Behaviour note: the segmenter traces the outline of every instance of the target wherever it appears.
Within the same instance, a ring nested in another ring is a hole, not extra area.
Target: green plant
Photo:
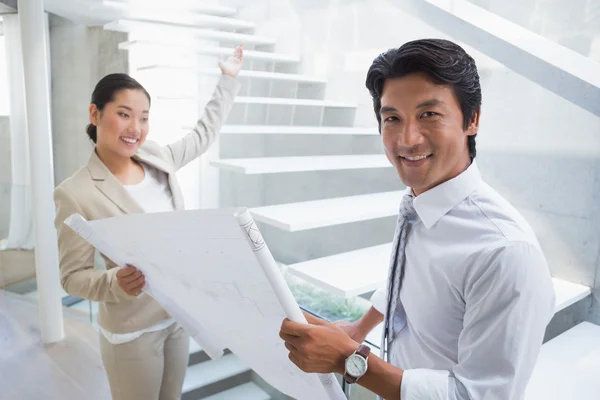
[[[331,322],[342,320],[354,321],[360,318],[369,308],[369,302],[363,299],[354,297],[348,299],[340,297],[325,291],[301,279],[286,273],[285,276],[287,282],[299,305],[313,313]]]

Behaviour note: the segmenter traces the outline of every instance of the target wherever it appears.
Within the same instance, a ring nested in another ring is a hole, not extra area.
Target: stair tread
[[[531,378],[528,384],[525,400],[555,400],[568,398],[573,399],[596,399],[600,390],[600,380],[596,379],[600,367],[600,326],[587,322],[582,322],[558,336],[543,345],[539,355]]]
[[[208,397],[204,398],[204,400],[268,400],[271,398],[270,395],[253,382],[249,382],[244,384],[236,386],[232,388]]]
[[[151,22],[145,22],[121,19],[103,25],[105,30],[146,35],[150,37],[163,37],[167,35],[182,36],[191,36],[199,38],[218,40],[225,40],[240,43],[264,45],[271,45],[275,44],[275,39],[261,36],[222,31],[205,28],[187,27],[183,26],[167,25]]]
[[[324,289],[342,296],[348,297],[365,294],[384,286],[387,278],[392,242],[380,245],[373,246],[289,265],[288,271]],[[570,282],[557,278],[552,278],[556,295],[556,313],[586,297],[591,293],[590,288],[583,285]],[[364,267],[369,264],[369,268]]]
[[[397,214],[403,191],[386,192],[302,202],[284,204],[253,208],[251,212],[256,220],[290,232],[323,227],[393,216]],[[358,214],[357,210],[364,210]]]
[[[346,298],[356,296],[376,290],[386,283],[392,244],[388,243],[338,254],[289,265],[287,271],[327,291]]]
[[[188,392],[231,377],[251,370],[245,365],[233,354],[228,354],[219,359],[188,366],[186,375],[183,386],[183,393]]]
[[[228,17],[236,13],[237,11],[234,7],[219,5],[213,5],[195,0],[178,0],[176,3],[170,2],[166,8],[161,2],[143,2],[139,1],[133,2],[130,0],[104,0],[101,5],[119,4],[128,5],[128,4],[136,9],[150,9],[160,11],[173,11],[206,14],[223,17]]]
[[[245,174],[258,174],[311,171],[340,170],[377,168],[388,168],[392,166],[383,154],[374,154],[372,155],[346,155],[324,156],[279,157],[255,158],[223,159],[211,161],[211,165],[223,169]]]
[[[294,98],[255,97],[237,96],[234,101],[235,104],[252,104],[275,105],[304,106],[324,107],[343,108],[356,108],[355,104],[342,103],[334,101]],[[170,101],[174,101],[195,102],[199,100],[193,96],[162,96],[156,96],[157,100]]]
[[[254,29],[256,25],[253,22],[232,18],[228,15],[213,15],[221,10],[221,14],[231,10],[220,9],[206,7],[193,10],[183,8],[179,9],[171,7],[169,8],[143,5],[132,3],[105,0],[102,5],[98,6],[98,10],[111,11],[118,13],[120,18],[138,21],[153,21],[157,23],[164,23],[193,26],[199,25],[216,28],[235,29]]]
[[[572,304],[588,296],[591,292],[590,288],[582,285],[570,282],[557,278],[552,278],[554,288],[556,297],[555,314]],[[379,324],[371,331],[366,340],[378,346],[380,346],[383,324]],[[600,334],[596,336],[598,353],[598,357],[600,357]],[[386,283],[387,275],[382,282],[382,285]],[[600,368],[600,358],[597,362]],[[553,341],[549,341],[545,346],[546,346]],[[551,345],[555,347],[559,345]],[[598,327],[599,331],[600,333],[600,327]]]
[[[212,46],[204,44],[199,44],[198,41],[192,38],[182,39],[175,42],[158,38],[154,40],[137,39],[119,43],[119,49],[126,50],[139,46],[166,48],[170,50],[174,48],[178,49],[187,53],[203,54],[219,56],[223,55],[226,56],[232,54],[234,48],[222,46]],[[252,50],[244,50],[244,60],[251,60],[272,61],[284,63],[297,63],[301,61],[297,56],[280,53],[276,53]]]
[[[288,81],[292,81],[308,83],[320,83],[322,84],[326,82],[324,79],[316,77],[304,75],[263,71],[249,70],[242,70],[237,77],[242,77]],[[187,66],[175,66],[164,64],[158,64],[156,65],[151,65],[138,68],[138,71],[145,71],[165,69],[169,69],[189,71],[201,75],[221,75],[221,72],[219,68],[202,68],[198,69]]]
[[[196,343],[196,341],[190,338],[189,343],[189,353],[190,355],[196,353],[201,352],[202,350],[201,346]]]
[[[282,98],[260,97],[246,97],[240,96],[235,99],[235,103],[256,104],[283,105],[315,106],[347,108],[355,108],[357,105],[327,100],[302,99],[294,98]]]
[[[226,125],[221,129],[221,134],[288,134],[343,135],[379,135],[378,131],[376,127],[340,127],[318,126],[304,126],[282,125]]]

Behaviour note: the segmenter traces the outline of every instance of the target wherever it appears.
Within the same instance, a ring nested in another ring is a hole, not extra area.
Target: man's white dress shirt
[[[419,219],[412,228],[407,241],[405,271],[400,296],[399,316],[406,319],[406,324],[391,344],[389,358],[391,364],[404,370],[401,391],[401,400],[517,400],[522,399],[542,343],[546,326],[554,314],[555,296],[548,266],[534,233],[518,211],[482,180],[474,161],[467,170],[458,176],[416,197],[414,203]],[[379,289],[371,298],[372,305],[383,314],[387,306],[387,289]]]

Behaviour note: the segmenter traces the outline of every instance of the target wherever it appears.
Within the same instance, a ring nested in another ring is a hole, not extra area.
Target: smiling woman
[[[102,360],[107,373],[113,400],[171,399],[180,398],[188,360],[189,342],[187,334],[156,301],[142,292],[145,282],[143,274],[133,266],[120,267],[104,257],[108,270],[94,270],[94,249],[62,222],[72,214],[78,213],[88,220],[100,219],[132,213],[173,211],[183,209],[183,197],[175,176],[175,172],[204,153],[214,141],[229,113],[240,86],[236,78],[242,66],[243,50],[240,45],[230,58],[219,63],[222,75],[202,117],[188,134],[176,142],[163,146],[146,139],[148,134],[151,97],[141,84],[126,74],[110,74],[98,82],[93,93],[89,111],[90,123],[85,130],[95,145],[87,164],[55,189],[56,219],[62,285],[68,294],[90,300],[100,302],[98,319]]]
[[[122,163],[123,159],[131,159],[143,144],[149,131],[149,113],[151,102],[151,97],[141,84],[127,74],[121,74],[117,73],[106,76],[97,84],[92,96],[91,104],[89,108],[90,122],[86,129],[87,134],[96,145],[96,153],[100,159],[123,184],[137,184],[144,178],[144,171],[140,163]]]

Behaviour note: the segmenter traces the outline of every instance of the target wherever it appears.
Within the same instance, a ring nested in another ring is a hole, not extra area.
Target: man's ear
[[[472,136],[477,134],[479,130],[479,124],[481,112],[481,108],[478,108],[471,118],[471,120],[468,127],[466,131],[467,135],[468,136]]]

